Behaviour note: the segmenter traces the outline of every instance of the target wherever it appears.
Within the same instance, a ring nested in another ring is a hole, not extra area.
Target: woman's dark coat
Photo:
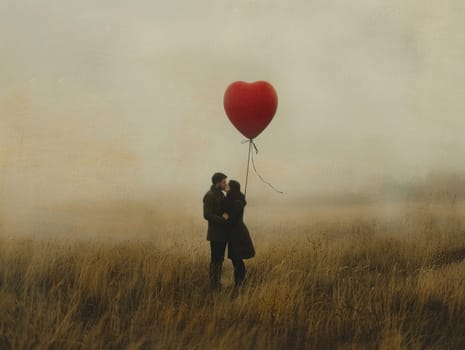
[[[255,249],[248,230],[243,220],[244,210],[246,203],[244,199],[235,197],[237,198],[231,199],[225,198],[225,208],[229,215],[228,223],[229,221],[228,248],[228,259],[247,259],[255,256]]]

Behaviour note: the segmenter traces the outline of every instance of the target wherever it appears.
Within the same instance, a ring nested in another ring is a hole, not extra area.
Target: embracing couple
[[[243,221],[244,209],[246,202],[244,194],[241,192],[240,183],[234,180],[227,181],[227,176],[222,173],[216,173],[211,177],[212,184],[210,190],[203,196],[203,214],[208,223],[207,240],[210,241],[211,257],[209,275],[211,288],[217,290],[221,289],[221,275],[226,247],[228,247],[228,258],[231,259],[234,269],[234,277],[235,287],[241,287],[244,281],[246,272],[245,265],[243,259],[247,259],[255,256],[255,250],[248,230]]]

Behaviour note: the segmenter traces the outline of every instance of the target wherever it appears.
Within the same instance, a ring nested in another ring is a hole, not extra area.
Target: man
[[[208,222],[207,240],[210,241],[211,257],[209,274],[211,287],[216,290],[221,289],[221,275],[227,241],[228,225],[228,214],[223,212],[223,201],[225,196],[222,191],[227,188],[227,177],[224,173],[217,172],[211,177],[212,184],[210,190],[203,196],[203,216]]]

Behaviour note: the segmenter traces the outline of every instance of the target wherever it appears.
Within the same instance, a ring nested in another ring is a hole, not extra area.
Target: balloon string
[[[248,158],[247,165],[247,169],[245,185],[244,193],[244,197],[246,197],[247,189],[248,179],[249,171],[249,167],[251,155],[251,148],[252,144],[250,143],[249,142]],[[247,139],[246,142],[248,141]],[[243,141],[242,143],[244,143]]]
[[[241,142],[243,144],[249,142],[249,150],[248,157],[247,170],[245,187],[244,192],[244,196],[246,195],[248,179],[250,159],[252,160],[252,166],[254,171],[261,181],[266,184],[270,187],[276,192],[282,194],[283,194],[283,192],[274,187],[271,183],[263,179],[263,178],[258,172],[256,168],[253,156],[253,152],[251,152],[253,146],[254,149],[256,154],[258,154],[258,149],[253,139],[249,139]]]

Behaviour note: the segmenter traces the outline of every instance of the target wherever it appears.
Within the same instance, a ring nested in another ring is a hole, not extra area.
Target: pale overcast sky
[[[3,0],[0,4],[0,196],[3,209],[11,211],[66,201],[116,198],[135,199],[154,198],[167,191],[198,200],[208,187],[211,174],[218,169],[243,182],[245,176],[247,145],[225,116],[222,103],[224,89],[234,80],[267,80],[276,88],[279,100],[278,110],[274,120],[256,141],[260,151],[255,161],[263,176],[285,192],[286,198],[327,191],[353,191],[387,180],[406,180],[435,171],[463,171],[465,167],[465,3],[461,0],[437,1],[412,0],[254,1],[33,1]],[[275,195],[252,174],[249,196],[264,193],[269,201],[282,201],[284,196]]]

